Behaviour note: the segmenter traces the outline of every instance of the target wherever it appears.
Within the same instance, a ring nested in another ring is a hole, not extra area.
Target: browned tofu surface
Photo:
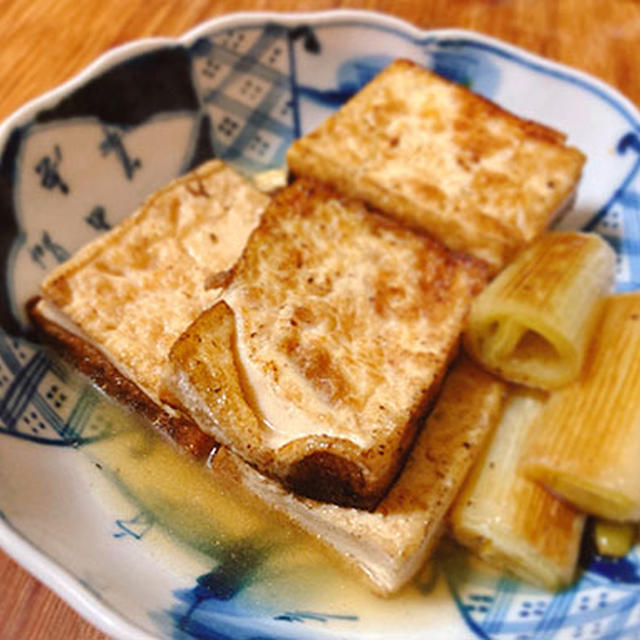
[[[199,459],[207,458],[217,445],[214,439],[200,430],[193,420],[182,412],[155,402],[133,381],[124,376],[112,362],[100,350],[77,335],[66,330],[42,314],[38,305],[34,303],[29,308],[30,318],[52,346],[68,361],[113,399],[145,418],[158,431],[193,457]]]
[[[430,233],[450,248],[468,253],[484,260],[496,271],[546,228],[556,213],[570,201],[585,161],[581,152],[564,144],[565,136],[547,127],[515,116],[459,85],[450,82],[406,60],[397,60],[380,74],[316,130],[293,143],[287,154],[288,164],[295,175],[316,178],[333,186],[341,193],[362,199],[386,214]]]
[[[398,472],[413,441],[418,420],[424,415],[454,354],[471,299],[485,284],[485,269],[476,260],[450,252],[425,235],[416,234],[313,181],[301,180],[281,192],[270,204],[235,268],[232,281],[223,294],[223,301],[201,315],[174,345],[169,356],[176,372],[174,388],[183,403],[203,428],[261,471],[280,480],[293,491],[322,500],[372,508],[384,494]]]
[[[201,311],[213,304],[219,295],[214,275],[233,266],[269,199],[235,171],[218,160],[213,160],[171,183],[156,193],[139,209],[110,232],[87,245],[50,274],[43,284],[42,293],[46,301],[81,332],[85,339],[106,354],[122,373],[137,384],[157,403],[161,395],[168,353],[172,344]]]
[[[377,592],[387,595],[396,591],[417,572],[434,549],[443,531],[447,513],[465,478],[469,469],[500,419],[507,385],[463,358],[453,364],[444,382],[441,394],[421,431],[402,471],[392,488],[373,512],[347,508],[299,497],[287,491],[278,483],[257,472],[224,447],[219,449],[212,461],[211,468],[216,478],[230,489],[242,484],[268,505],[280,511],[335,551],[339,557],[365,577]]]

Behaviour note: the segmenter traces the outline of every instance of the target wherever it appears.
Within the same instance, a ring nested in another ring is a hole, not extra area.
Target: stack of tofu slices
[[[513,256],[537,237],[572,200],[585,158],[556,131],[520,118],[410,62],[399,60],[389,66],[315,131],[296,141],[288,151],[289,184],[268,196],[220,161],[212,160],[153,195],[137,212],[59,267],[44,281],[39,302],[30,309],[33,321],[102,389],[141,414],[194,457],[207,459],[216,482],[242,486],[316,536],[369,580],[375,590],[386,595],[397,590],[419,570],[445,528],[446,516],[470,468],[502,414],[505,384],[457,353],[471,301]]]

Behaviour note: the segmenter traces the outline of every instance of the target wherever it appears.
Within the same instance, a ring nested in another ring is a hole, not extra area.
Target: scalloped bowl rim
[[[13,129],[28,122],[39,110],[51,105],[106,70],[135,55],[178,44],[187,45],[215,29],[260,25],[269,20],[287,25],[303,22],[326,24],[350,20],[399,30],[418,41],[432,36],[438,39],[458,39],[465,38],[486,44],[510,55],[577,80],[595,89],[623,107],[627,117],[635,118],[635,127],[640,131],[640,110],[617,89],[588,73],[549,59],[493,37],[469,29],[451,28],[423,29],[400,18],[376,11],[344,9],[305,12],[249,11],[232,13],[208,19],[177,37],[152,37],[136,39],[107,50],[69,79],[30,100],[9,115],[0,125],[0,150],[5,145],[9,134]],[[23,536],[4,519],[0,519],[0,546],[6,553],[64,600],[84,618],[104,633],[125,640],[153,640],[153,637],[102,601],[69,572]]]

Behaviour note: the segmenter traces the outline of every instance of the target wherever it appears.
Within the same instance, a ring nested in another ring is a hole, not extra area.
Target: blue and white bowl
[[[581,638],[596,640],[640,637],[640,558],[636,549],[617,563],[598,558],[588,560],[577,585],[554,596],[487,569],[456,548],[440,550],[431,568],[397,597],[385,601],[368,594],[339,569],[328,566],[310,573],[292,562],[276,570],[268,562],[229,583],[229,561],[237,551],[221,543],[216,557],[193,554],[163,536],[153,513],[122,494],[104,498],[108,478],[98,459],[82,454],[105,433],[104,403],[93,389],[74,382],[67,369],[28,340],[24,307],[46,272],[130,213],[150,192],[209,157],[218,156],[248,174],[281,165],[290,142],[319,123],[395,57],[407,57],[473,89],[510,110],[567,132],[571,142],[589,157],[574,209],[560,223],[563,228],[586,228],[602,234],[618,252],[617,290],[640,288],[640,114],[628,100],[598,80],[484,36],[460,30],[422,31],[389,16],[357,11],[306,14],[237,14],[207,22],[179,39],[142,40],[110,51],[71,81],[20,109],[0,127],[0,254],[5,276],[0,282],[0,545],[103,631],[116,638],[187,637],[217,639],[451,639],[494,638],[514,640]]]

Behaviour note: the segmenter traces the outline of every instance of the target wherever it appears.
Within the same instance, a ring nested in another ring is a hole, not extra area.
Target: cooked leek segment
[[[618,557],[623,557],[628,553],[636,542],[638,525],[634,523],[622,523],[599,519],[595,523],[593,531],[593,535],[598,553],[609,556]]]
[[[572,232],[552,232],[543,236],[516,258],[473,302],[464,343],[470,354],[487,368],[507,380],[546,390],[557,388],[576,378],[580,373],[586,351],[599,315],[601,298],[608,292],[613,278],[615,259],[612,249],[598,235]]]
[[[635,521],[640,519],[640,292],[609,296],[604,302],[601,322],[598,326],[581,376],[577,381],[553,394],[544,413],[531,431],[522,462],[528,476],[544,484],[554,492],[588,513],[616,521]]]
[[[528,582],[554,590],[569,584],[574,576],[585,517],[521,474],[519,462],[528,431],[543,410],[546,400],[543,393],[523,390],[512,390],[500,422],[489,446],[477,461],[454,505],[451,516],[452,527],[455,538],[490,563],[510,572]]]

